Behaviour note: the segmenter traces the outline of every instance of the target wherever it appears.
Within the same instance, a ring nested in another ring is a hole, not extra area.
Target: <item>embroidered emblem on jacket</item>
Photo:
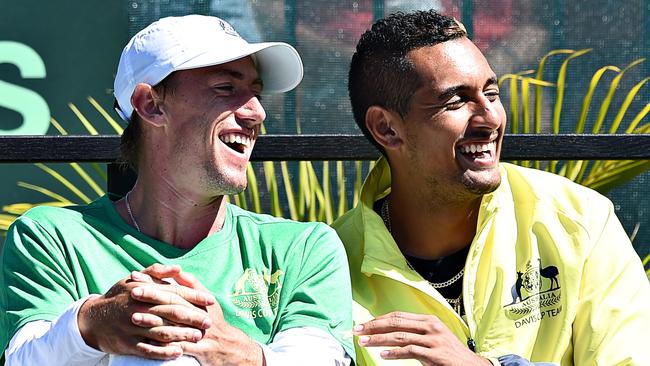
[[[558,268],[552,265],[546,266],[542,265],[541,259],[538,259],[535,265],[531,260],[527,263],[525,268],[521,271],[517,271],[517,278],[510,291],[512,302],[503,307],[508,318],[515,320],[515,326],[518,328],[524,325],[536,322],[546,317],[553,317],[557,315],[562,311],[561,300],[561,289],[558,278],[560,274]]]
[[[255,269],[249,267],[236,282],[234,286],[234,293],[230,296],[232,303],[242,310],[237,310],[236,314],[238,317],[255,318],[273,316],[277,311],[282,283],[281,276],[285,273],[278,269],[274,273],[270,273],[270,269],[264,268],[261,274]]]

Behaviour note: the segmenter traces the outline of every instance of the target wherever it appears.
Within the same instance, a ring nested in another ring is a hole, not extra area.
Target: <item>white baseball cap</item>
[[[198,15],[189,15],[180,17],[165,17],[151,24],[139,32],[131,39],[122,52],[114,84],[114,95],[116,99],[116,111],[125,121],[129,121],[134,110],[130,99],[137,83],[144,83],[155,86],[174,71],[191,69],[227,63],[248,56],[253,55],[259,73],[264,85],[264,91],[279,93],[291,90],[299,84],[303,76],[303,66],[299,54],[291,45],[280,42],[248,43],[225,21],[217,17]]]

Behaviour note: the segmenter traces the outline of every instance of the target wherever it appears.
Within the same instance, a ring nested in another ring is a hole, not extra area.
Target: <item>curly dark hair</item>
[[[402,118],[407,115],[411,96],[422,85],[412,63],[407,56],[410,51],[427,46],[431,46],[451,40],[468,37],[464,27],[454,19],[431,10],[408,13],[398,12],[376,22],[361,37],[352,58],[348,77],[348,89],[355,121],[364,134],[380,151],[384,152],[383,147],[376,142],[369,132],[365,124],[365,118],[368,108],[375,105],[397,112]]]

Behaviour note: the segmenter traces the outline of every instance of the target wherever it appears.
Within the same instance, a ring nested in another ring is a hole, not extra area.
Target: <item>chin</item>
[[[247,187],[247,182],[245,181],[243,182],[228,182],[230,183],[221,187],[222,192],[223,190],[225,195],[235,195],[240,193],[244,191]]]
[[[498,168],[490,171],[475,172],[471,172],[475,174],[467,174],[463,176],[463,184],[469,192],[478,195],[483,195],[488,194],[496,190],[501,185],[501,177]]]
[[[244,191],[247,187],[247,178],[245,173],[243,174],[236,174],[232,175],[222,174],[215,174],[207,178],[208,182],[207,185],[212,191],[216,192],[220,195],[233,195],[238,194]]]

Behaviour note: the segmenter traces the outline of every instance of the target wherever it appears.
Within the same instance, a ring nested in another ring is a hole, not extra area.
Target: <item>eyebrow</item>
[[[245,78],[244,74],[238,71],[229,69],[221,69],[221,70],[216,71],[215,76],[228,76],[238,80],[244,80]],[[254,80],[253,80],[252,84],[263,86],[263,82],[261,78],[260,79],[259,77]]]
[[[456,85],[450,87],[443,90],[438,97],[438,99],[443,100],[447,99],[454,95],[458,94],[458,92],[469,89],[468,85]],[[484,88],[493,85],[498,84],[498,80],[495,74],[484,83]]]

